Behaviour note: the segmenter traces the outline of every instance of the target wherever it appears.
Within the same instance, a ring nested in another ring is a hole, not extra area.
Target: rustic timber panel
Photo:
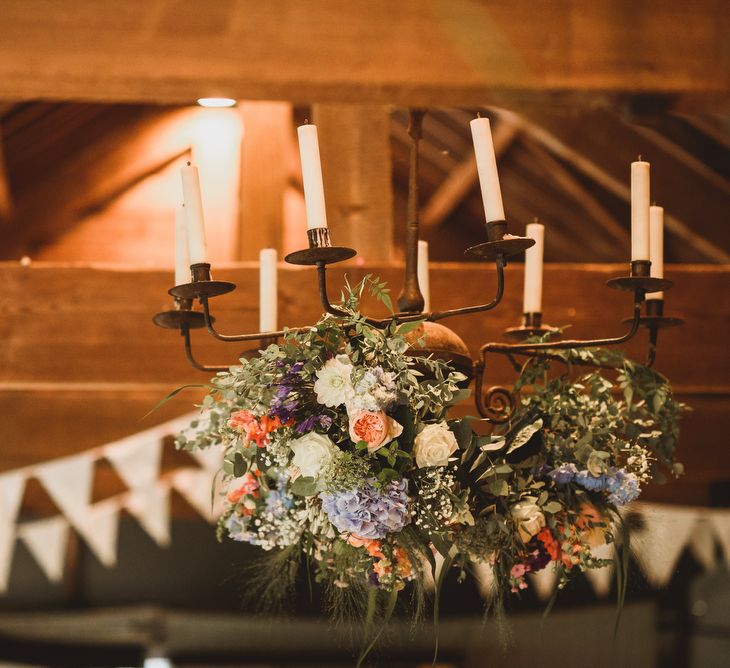
[[[190,369],[183,357],[179,334],[154,328],[150,316],[168,305],[165,292],[171,279],[171,272],[48,265],[25,267],[6,262],[0,265],[0,280],[5,287],[0,296],[0,468],[6,470],[101,445],[188,412],[200,396],[200,389],[185,392],[143,421],[142,416],[171,390],[185,383],[205,383],[207,375]],[[651,490],[647,498],[678,502],[708,503],[717,496],[712,487],[730,479],[730,456],[724,442],[730,394],[730,316],[730,266],[670,266],[668,273],[678,284],[667,295],[667,311],[687,318],[686,326],[662,334],[657,366],[671,378],[681,398],[696,409],[684,420],[681,457],[688,469],[684,479]],[[605,335],[621,332],[620,318],[631,311],[626,295],[604,288],[605,280],[626,270],[620,265],[548,265],[545,269],[545,318],[555,325],[572,323],[571,336]],[[431,271],[432,301],[436,307],[462,306],[490,299],[495,280],[489,268],[480,265],[436,264]],[[503,329],[516,323],[521,306],[522,272],[518,264],[507,269],[507,289],[503,304],[491,313],[447,321],[467,342],[473,354],[487,340],[500,340]],[[257,322],[257,270],[249,263],[214,272],[217,277],[236,281],[240,289],[214,302],[222,331],[250,330]],[[281,321],[294,326],[314,321],[320,311],[316,296],[313,270],[280,268]],[[197,332],[196,343],[202,360],[219,363],[232,362],[242,346],[220,344]],[[107,467],[101,466],[95,491],[99,498],[119,490],[119,482]],[[502,359],[490,363],[486,384],[509,384],[514,377]],[[330,292],[337,296],[344,270],[356,281],[366,270],[353,266],[331,270]],[[40,512],[52,511],[50,501],[39,491],[29,490],[25,507]],[[389,281],[397,294],[402,268],[392,266],[369,269]],[[182,454],[168,453],[165,468],[180,465]],[[628,349],[637,357],[644,354],[644,337]]]
[[[248,0],[207,4],[204,12],[193,2],[133,0],[110,11],[104,3],[75,0],[71,3],[29,3],[22,0],[3,1],[3,38],[0,44],[0,99],[75,99],[189,102],[206,93],[240,98],[423,104],[469,104],[508,99],[515,104],[537,94],[579,91],[590,96],[628,92],[697,93],[718,104],[727,98],[728,65],[724,42],[728,23],[727,3],[720,0],[637,3],[626,0],[595,0],[588,11],[580,0],[543,1],[455,0],[374,0],[365,4],[330,0],[307,4],[292,0],[264,3]]]
[[[187,367],[177,332],[159,330],[150,322],[153,313],[171,307],[166,292],[173,278],[169,271],[120,270],[44,264],[22,267],[13,263],[0,263],[0,341],[0,383],[72,382],[77,383],[171,383],[198,382],[206,376]],[[686,318],[686,326],[662,332],[657,367],[672,377],[680,388],[706,388],[724,392],[730,390],[730,360],[725,347],[730,334],[730,268],[719,266],[676,266],[668,268],[668,276],[676,281],[676,287],[667,293],[667,313]],[[570,337],[615,335],[626,328],[620,321],[631,314],[630,296],[604,287],[606,279],[627,272],[624,265],[579,265],[547,264],[545,271],[545,319],[555,325],[571,325]],[[433,308],[466,306],[491,300],[496,282],[492,265],[435,264],[430,272]],[[517,263],[508,267],[504,303],[491,312],[446,321],[466,342],[475,357],[482,342],[500,340],[503,329],[518,323],[522,296],[522,268]],[[257,325],[258,273],[253,265],[244,263],[234,268],[214,270],[215,277],[236,282],[239,289],[228,295],[212,300],[212,308],[222,332],[253,331]],[[312,323],[320,314],[314,269],[294,269],[283,264],[279,273],[280,322],[293,326]],[[194,346],[202,361],[219,364],[232,363],[244,345],[218,343],[202,331],[194,333]],[[330,268],[329,284],[333,300],[339,293],[344,272],[355,282],[367,271],[360,267]],[[396,296],[400,288],[402,269],[392,266],[367,268],[389,282]],[[645,355],[645,337],[642,332],[628,348],[637,359]],[[493,381],[506,382],[510,378],[497,373]]]

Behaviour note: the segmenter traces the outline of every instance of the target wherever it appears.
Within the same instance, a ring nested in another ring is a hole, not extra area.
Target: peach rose
[[[369,452],[373,453],[400,435],[403,430],[402,426],[383,412],[365,411],[360,411],[350,416],[349,427],[350,437],[354,442],[365,441]]]

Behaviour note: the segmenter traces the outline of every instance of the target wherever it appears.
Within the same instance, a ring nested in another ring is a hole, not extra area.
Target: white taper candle
[[[260,249],[259,304],[259,331],[266,332],[277,330],[278,295],[277,290],[277,250],[272,248]]]
[[[428,242],[419,239],[418,246],[418,270],[417,274],[419,287],[424,299],[424,312],[429,312],[431,308],[430,303],[430,287],[429,264],[429,259]]]
[[[488,222],[505,219],[496,161],[489,119],[485,118],[475,118],[470,123],[484,208],[487,223]]]
[[[206,243],[203,208],[198,169],[189,163],[181,168],[183,195],[187,224],[187,235],[190,264],[207,263],[207,247]]]
[[[175,209],[175,226],[174,230],[175,250],[175,285],[180,285],[190,283],[191,279],[189,251],[187,237],[187,223],[185,209],[182,205]]]
[[[650,238],[650,254],[651,266],[650,273],[651,277],[660,278],[664,278],[664,209],[660,206],[651,206],[649,216]],[[664,292],[655,292],[646,294],[647,299],[664,299]]]
[[[317,128],[314,124],[306,124],[298,127],[298,133],[306,211],[308,229],[327,227],[327,222]]]
[[[638,160],[631,163],[631,261],[649,260],[649,216],[650,194],[650,163]]]
[[[543,267],[544,245],[544,226],[539,223],[531,223],[526,226],[526,236],[535,240],[535,244],[525,251],[523,306],[523,313],[542,313]]]

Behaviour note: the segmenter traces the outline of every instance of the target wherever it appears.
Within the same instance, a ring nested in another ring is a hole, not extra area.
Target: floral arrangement
[[[228,489],[218,535],[257,545],[276,557],[261,581],[261,598],[269,600],[279,585],[286,589],[303,557],[334,600],[374,611],[373,601],[387,601],[386,613],[407,584],[418,594],[435,581],[437,591],[450,567],[466,572],[472,562],[487,562],[493,569],[494,602],[528,587],[525,576],[545,568],[557,569],[561,588],[574,573],[607,564],[591,554],[596,545],[620,541],[620,508],[638,497],[643,487],[660,476],[660,464],[679,475],[682,466],[674,461],[682,405],[675,401],[667,381],[656,372],[607,350],[555,351],[552,359],[532,358],[526,362],[515,387],[518,407],[508,423],[493,429],[476,418],[449,419],[448,410],[466,398],[465,377],[440,360],[410,356],[414,342],[407,340],[419,323],[371,327],[357,310],[365,288],[389,305],[387,287],[368,276],[356,288],[347,287],[341,305],[347,317],[324,316],[314,327],[294,333],[212,379],[210,392],[203,404],[206,417],[177,439],[182,449],[225,447],[224,474]],[[575,378],[576,364],[597,367]],[[436,569],[438,553],[443,559],[442,569]]]

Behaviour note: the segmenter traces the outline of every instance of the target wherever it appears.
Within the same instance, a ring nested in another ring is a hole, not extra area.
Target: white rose
[[[530,500],[523,500],[512,506],[510,510],[512,516],[516,523],[522,541],[526,543],[542,529],[546,524],[544,515],[537,504]]]
[[[329,360],[325,364],[316,374],[317,379],[314,384],[314,389],[319,403],[329,407],[335,407],[352,400],[354,393],[351,377],[353,368],[348,357],[344,355],[339,355]]]
[[[427,425],[414,439],[414,453],[417,465],[423,467],[444,466],[448,464],[448,459],[458,448],[457,440],[444,421],[440,423]]]
[[[290,442],[290,446],[294,453],[293,463],[299,470],[302,476],[316,478],[324,468],[334,460],[339,454],[339,448],[326,436],[315,432],[311,432]]]

